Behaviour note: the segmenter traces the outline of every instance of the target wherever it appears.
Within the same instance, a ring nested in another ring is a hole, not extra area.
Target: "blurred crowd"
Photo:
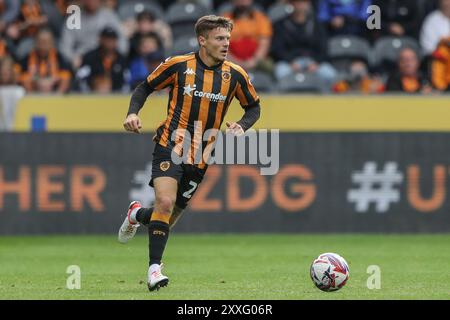
[[[228,59],[246,68],[257,90],[268,92],[302,92],[367,93],[399,92],[428,94],[450,91],[450,0],[296,0],[274,1],[240,0],[224,1],[202,0],[195,1],[117,0],[0,0],[0,86],[19,85],[32,93],[124,93],[129,92],[148,76],[166,57],[198,50],[198,46],[194,32],[195,21],[201,16],[212,13],[229,17],[234,21]],[[73,11],[66,10],[73,3],[81,8],[81,29],[68,28]],[[367,7],[377,5],[381,10],[381,28],[369,28],[367,22],[376,26],[376,18],[369,18],[378,11],[368,12]]]

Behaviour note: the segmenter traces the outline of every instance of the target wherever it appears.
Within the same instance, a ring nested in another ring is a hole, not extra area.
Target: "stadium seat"
[[[170,6],[167,11],[166,15],[166,19],[167,23],[172,24],[188,22],[196,22],[201,16],[209,14],[207,8],[200,4],[196,3],[186,2],[180,3],[175,3]]]
[[[319,78],[316,74],[298,73],[297,74],[293,74],[283,78],[279,80],[278,85],[278,90],[283,93],[302,92],[312,92],[319,93],[323,91],[323,87],[322,83]]]
[[[372,61],[373,65],[378,67],[384,64],[391,66],[396,65],[399,52],[404,48],[410,48],[416,51],[420,59],[422,58],[420,46],[416,40],[410,37],[390,37],[383,37],[377,40],[372,51],[373,55]]]
[[[166,16],[166,20],[171,26],[174,39],[182,37],[189,37],[195,35],[194,30],[194,26],[197,20],[201,17],[205,15],[209,14],[208,9],[202,5],[196,3],[185,2],[181,3],[175,3],[170,6],[167,11]]]
[[[329,39],[328,44],[328,56],[330,60],[349,59],[361,59],[365,61],[369,61],[369,52],[372,50],[368,41],[362,38],[356,36],[346,35],[342,36],[337,36]]]
[[[330,62],[342,77],[346,77],[349,71],[352,61],[356,59],[362,60],[368,63],[370,62],[370,54],[371,48],[369,42],[365,39],[356,36],[348,35],[340,35],[332,38],[328,40],[328,57]]]
[[[293,8],[292,5],[280,3],[276,3],[274,4],[268,8],[267,13],[268,16],[270,20],[274,23],[288,16],[293,12]]]
[[[136,17],[137,14],[144,11],[149,11],[154,14],[154,16],[159,18],[164,17],[164,12],[160,5],[156,3],[151,1],[137,0],[133,0],[131,1],[125,2],[119,5],[118,10],[118,15],[121,20],[125,20]]]
[[[198,46],[198,42],[196,37],[195,36],[193,37],[183,37],[176,39],[173,46],[171,51],[170,52],[169,56],[172,56],[184,54],[191,52],[197,51],[199,47]]]
[[[272,77],[268,74],[264,72],[258,71],[254,71],[256,72],[249,72],[248,74],[250,78],[251,82],[255,88],[257,92],[270,92],[274,90],[275,88],[275,84],[272,79]]]
[[[186,38],[190,38],[195,36],[195,23],[189,22],[185,22],[187,23],[178,23],[174,25],[171,25],[171,30],[173,35],[174,41],[174,42],[178,40],[179,39]]]

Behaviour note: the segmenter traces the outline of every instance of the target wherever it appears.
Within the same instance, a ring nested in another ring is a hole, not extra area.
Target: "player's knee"
[[[156,199],[156,203],[155,204],[158,210],[161,214],[166,214],[170,215],[174,207],[175,203],[175,199],[174,199],[169,196],[161,196]]]

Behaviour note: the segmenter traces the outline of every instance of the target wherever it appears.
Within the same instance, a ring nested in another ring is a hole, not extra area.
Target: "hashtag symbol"
[[[355,203],[357,212],[367,212],[371,203],[375,203],[376,212],[381,213],[388,211],[391,204],[400,201],[400,192],[395,186],[403,181],[403,175],[399,171],[395,162],[389,162],[385,164],[383,170],[377,172],[377,164],[373,162],[366,162],[362,171],[357,171],[352,174],[352,182],[360,187],[352,189],[350,189],[347,194],[347,198],[349,202]]]

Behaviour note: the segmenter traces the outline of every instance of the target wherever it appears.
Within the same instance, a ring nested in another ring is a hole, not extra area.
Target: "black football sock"
[[[158,220],[150,221],[148,228],[149,240],[149,265],[156,264],[161,264],[161,261],[169,235],[169,224]]]
[[[150,222],[151,216],[154,208],[152,207],[148,208],[142,208],[137,211],[136,216],[136,220],[143,225],[148,226]]]

